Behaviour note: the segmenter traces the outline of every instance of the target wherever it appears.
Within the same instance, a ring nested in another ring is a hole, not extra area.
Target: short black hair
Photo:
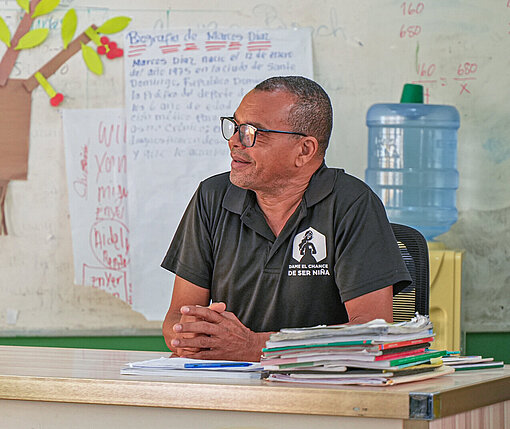
[[[296,96],[296,101],[290,112],[288,120],[294,131],[315,137],[318,141],[319,145],[319,150],[323,156],[328,146],[332,129],[333,117],[332,107],[330,99],[326,92],[319,84],[312,80],[301,76],[279,76],[269,78],[256,85],[254,90],[271,92],[274,91],[284,91]]]

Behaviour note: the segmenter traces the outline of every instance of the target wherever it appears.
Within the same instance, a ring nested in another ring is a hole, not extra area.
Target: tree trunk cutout
[[[31,93],[40,84],[35,77],[36,72],[29,79],[8,79],[0,88],[0,213],[0,235],[7,235],[6,220],[4,206],[8,182],[12,180],[26,180],[28,171],[28,161],[31,111]],[[70,58],[81,49],[81,43],[86,44],[91,40],[84,32],[70,43],[67,49],[61,51],[37,71],[46,79],[53,74]],[[14,65],[18,51],[9,48],[0,64],[7,68],[12,64],[9,74]],[[23,34],[19,29],[28,15],[27,13],[16,30],[15,37],[20,33],[20,38]],[[32,22],[30,17],[30,21],[25,32],[29,29]],[[97,26],[91,26],[95,30]]]

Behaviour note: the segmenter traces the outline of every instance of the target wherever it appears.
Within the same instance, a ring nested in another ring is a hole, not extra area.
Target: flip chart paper
[[[130,259],[130,246],[127,210],[127,187],[126,125],[123,109],[95,109],[93,110],[63,110],[63,121],[69,201],[73,244],[75,283],[99,288],[108,292],[128,303],[133,304],[129,271]]]
[[[127,151],[129,168],[128,181],[128,204],[130,220],[131,256],[131,271],[133,283],[133,308],[146,316],[150,320],[162,320],[169,306],[173,281],[171,274],[159,267],[187,204],[200,181],[211,175],[229,170],[230,157],[227,142],[221,137],[219,117],[232,115],[245,94],[265,78],[276,75],[300,75],[312,77],[311,35],[309,30],[226,29],[210,31],[185,28],[165,31],[135,30],[125,32],[124,46],[125,56],[125,94],[128,131]]]

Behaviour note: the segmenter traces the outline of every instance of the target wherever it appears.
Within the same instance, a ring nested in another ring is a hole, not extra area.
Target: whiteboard
[[[461,115],[458,152],[460,184],[457,194],[459,220],[441,239],[448,248],[464,250],[463,269],[463,329],[467,331],[510,331],[509,281],[510,275],[508,232],[510,213],[510,140],[507,129],[510,106],[508,102],[510,83],[510,3],[503,1],[456,0],[452,1],[425,0],[420,2],[327,0],[319,4],[309,0],[259,3],[243,1],[172,1],[146,0],[130,7],[118,0],[106,2],[78,0],[63,2],[77,8],[79,25],[104,22],[110,16],[125,15],[133,17],[130,27],[162,29],[185,26],[196,28],[253,28],[284,29],[307,28],[311,31],[315,78],[331,96],[334,110],[334,130],[327,156],[328,165],[342,168],[363,179],[367,155],[367,133],[365,115],[371,104],[383,102],[398,102],[403,83],[418,82],[424,84],[427,103],[455,105]],[[135,332],[160,329],[160,321],[150,321],[118,299],[101,290],[74,285],[71,234],[62,129],[61,110],[49,108],[46,96],[40,88],[33,92],[29,168],[28,180],[11,182],[5,204],[10,235],[0,237],[0,330],[5,334],[100,332]],[[121,62],[109,61],[101,78],[86,72],[80,57],[76,55],[51,78],[51,83],[67,94],[65,108],[119,108],[125,106],[123,68]],[[60,47],[58,30],[40,50],[22,54],[11,77],[28,77]],[[14,0],[0,3],[0,15],[12,14],[16,7]],[[58,27],[57,19],[39,24]]]

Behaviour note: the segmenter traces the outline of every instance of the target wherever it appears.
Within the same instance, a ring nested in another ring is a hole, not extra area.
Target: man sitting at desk
[[[176,274],[171,304],[163,324],[163,332],[167,345],[179,356],[205,359],[258,360],[270,333],[286,327],[302,327],[322,324],[363,323],[376,318],[392,321],[392,296],[409,284],[410,279],[381,202],[366,184],[341,170],[325,167],[324,158],[332,127],[332,107],[329,97],[317,83],[304,77],[272,77],[259,84],[243,98],[233,117],[221,117],[222,136],[228,140],[232,160],[231,171],[208,178],[200,184],[187,208],[161,266]]]

